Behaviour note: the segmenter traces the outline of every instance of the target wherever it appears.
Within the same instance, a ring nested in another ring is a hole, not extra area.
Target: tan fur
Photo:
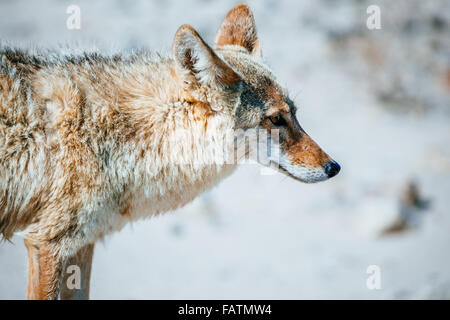
[[[28,278],[27,299],[57,299],[60,283],[60,278],[62,274],[62,265],[59,261],[50,245],[45,243],[39,244],[35,244],[28,240],[24,240],[28,251],[28,263],[29,265]]]
[[[238,128],[274,128],[270,118],[281,114],[286,123],[279,146],[289,170],[313,168],[317,174],[329,158],[299,127],[286,93],[261,59],[261,50],[251,12],[247,6],[239,5],[231,10],[218,33],[215,50],[211,49],[191,26],[184,25],[178,30],[174,40],[173,57],[153,56],[144,52],[123,56],[104,57],[97,54],[59,57],[5,50],[0,53],[0,233],[7,239],[20,230],[25,239],[29,255],[29,275],[28,298],[58,298],[65,266],[72,260],[82,264],[92,258],[93,244],[109,233],[119,230],[128,222],[170,211],[186,204],[230,174],[237,166],[217,156],[222,152],[232,154],[235,148],[231,133]],[[89,280],[83,294],[63,291],[62,298],[87,297]],[[89,277],[90,263],[86,263],[84,276]]]
[[[300,141],[292,144],[288,146],[286,152],[290,157],[293,164],[298,165],[302,165],[306,167],[318,167],[322,166],[331,160],[331,158],[312,140],[309,136],[305,134]]]
[[[242,47],[248,50],[249,53],[258,55],[262,55],[261,48],[256,32],[255,24],[252,12],[250,10],[246,4],[238,4],[228,13],[216,37],[216,44],[219,46],[230,45],[234,45]]]

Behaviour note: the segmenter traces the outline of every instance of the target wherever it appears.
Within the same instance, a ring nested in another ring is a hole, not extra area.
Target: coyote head
[[[287,91],[277,82],[275,77],[262,60],[261,46],[257,36],[254,18],[249,8],[243,3],[230,10],[217,34],[215,49],[210,48],[190,25],[182,25],[176,33],[173,48],[175,61],[187,89],[196,99],[205,101],[216,112],[229,112],[235,117],[235,129],[243,129],[256,128],[268,130],[278,129],[279,135],[277,141],[273,142],[279,153],[276,163],[279,170],[296,179],[307,183],[322,181],[334,176],[341,170],[339,164],[331,159],[309,136],[301,127],[296,117],[296,106],[288,96]]]

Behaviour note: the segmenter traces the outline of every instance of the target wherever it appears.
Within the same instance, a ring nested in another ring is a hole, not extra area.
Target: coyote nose
[[[339,164],[337,162],[333,161],[330,161],[324,165],[324,169],[329,178],[333,177],[339,173],[340,169],[341,169]]]

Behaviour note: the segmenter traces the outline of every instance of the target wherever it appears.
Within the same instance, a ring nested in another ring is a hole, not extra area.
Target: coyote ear
[[[239,4],[229,11],[216,36],[216,43],[218,46],[227,45],[238,45],[243,47],[251,53],[255,55],[262,56],[261,46],[257,36],[255,23],[253,15],[249,7],[245,4]]]
[[[178,30],[175,36],[173,47],[173,52],[176,63],[181,69],[193,74],[198,81],[205,85],[222,85],[220,84],[230,85],[238,81],[240,77],[221,59],[215,53],[203,40],[195,30],[194,28],[189,25],[183,25]]]

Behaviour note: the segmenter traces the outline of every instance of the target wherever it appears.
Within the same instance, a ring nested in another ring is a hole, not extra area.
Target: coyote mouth
[[[270,161],[270,167],[273,169],[277,170],[277,171],[286,175],[298,181],[304,182],[307,183],[309,182],[305,181],[304,181],[290,173],[289,171],[280,164],[274,161]]]
[[[270,161],[270,167],[275,169],[279,172],[284,174],[298,181],[305,183],[315,183],[323,181],[328,179],[328,177],[324,174],[319,177],[316,177],[312,175],[307,175],[311,178],[305,178],[297,176],[292,173],[286,168],[282,165],[274,161]],[[312,169],[311,171],[317,171],[313,169]],[[307,168],[301,167],[305,169]]]

